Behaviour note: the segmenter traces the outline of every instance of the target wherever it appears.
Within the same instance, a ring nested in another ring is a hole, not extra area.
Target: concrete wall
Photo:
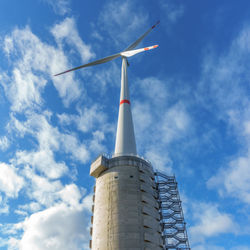
[[[159,224],[160,216],[158,210],[158,203],[156,200],[156,195],[154,177],[151,165],[144,160],[134,156],[122,156],[109,159],[105,167],[99,166],[104,170],[96,179],[96,185],[94,199],[92,236],[91,248],[95,250],[121,250],[162,249],[162,241],[160,223]],[[94,162],[93,165],[96,173],[97,166]]]

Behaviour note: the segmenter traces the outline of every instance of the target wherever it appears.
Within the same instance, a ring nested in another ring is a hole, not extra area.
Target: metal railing
[[[189,243],[186,229],[186,225],[182,209],[181,202],[178,190],[177,182],[176,181],[175,176],[168,176],[160,172],[155,172],[156,190],[157,190],[159,206],[161,218],[162,234],[164,245],[164,250],[191,250]]]

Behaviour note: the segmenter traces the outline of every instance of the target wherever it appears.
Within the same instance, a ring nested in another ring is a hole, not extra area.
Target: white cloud
[[[155,170],[160,171],[162,171],[167,174],[172,174],[172,166],[173,164],[171,159],[166,151],[162,152],[162,150],[156,147],[152,147],[147,150],[145,155],[147,159],[149,159],[153,166]]]
[[[21,130],[25,132],[33,135],[37,140],[39,144],[39,147],[37,151],[34,150],[30,151],[20,151],[16,152],[16,159],[12,161],[16,164],[31,165],[45,175],[50,178],[58,178],[67,173],[68,169],[64,162],[55,162],[53,150],[59,150],[59,142],[60,134],[58,130],[49,124],[48,119],[50,118],[50,114],[45,111],[43,115],[35,114],[31,114],[26,121],[22,123]],[[13,117],[12,119],[17,119]]]
[[[67,18],[62,22],[60,23],[55,25],[51,30],[51,31],[57,42],[60,47],[63,47],[64,44],[67,44],[76,49],[77,53],[81,55],[81,58],[83,62],[87,62],[96,55],[91,51],[91,49],[90,45],[87,45],[83,42],[78,33],[75,22],[73,18]]]
[[[49,0],[43,0],[43,1],[48,3],[53,9],[55,13],[60,15],[64,15],[71,12],[70,6],[70,2],[72,1],[68,0],[55,0],[57,1]]]
[[[143,107],[139,104],[136,105],[135,114],[137,120],[135,124],[138,126],[139,130],[143,135],[146,131],[153,131],[148,138],[156,140],[166,145],[181,139],[186,136],[189,131],[189,133],[193,132],[190,129],[191,119],[185,108],[183,104],[179,102],[170,107],[163,109],[160,108],[160,104],[159,106],[150,107],[145,104]],[[140,124],[137,124],[139,120]]]
[[[221,195],[226,194],[232,196],[241,200],[246,203],[250,204],[250,173],[249,169],[250,161],[250,156],[245,157],[240,157],[233,159],[235,160],[230,161],[227,168],[221,168],[216,175],[212,177],[208,180],[207,185],[210,188],[217,188]]]
[[[238,152],[231,156],[230,160],[226,160],[215,175],[209,178],[207,185],[210,188],[215,188],[222,195],[228,195],[236,198],[246,203],[250,204],[250,177],[248,168],[250,161],[250,145],[249,141],[250,137],[249,127],[250,105],[249,98],[246,94],[248,90],[247,84],[250,76],[248,69],[250,65],[249,55],[250,31],[250,27],[244,27],[232,43],[228,51],[224,53],[221,57],[217,57],[210,51],[204,62],[202,79],[199,85],[199,93],[200,102],[208,108],[212,110],[217,110],[218,118],[223,120],[228,126],[228,132],[237,140]]]
[[[79,110],[80,116],[76,117],[76,122],[79,130],[83,132],[88,132],[92,130],[96,124],[105,124],[107,119],[106,114],[102,112],[100,112],[100,108],[97,107],[99,106],[94,105],[89,108],[84,108],[83,111]]]
[[[250,121],[246,120],[248,121],[245,121],[243,125],[244,127],[244,132],[245,134],[250,136]]]
[[[20,121],[11,113],[10,115],[10,119],[6,127],[9,133],[13,132],[14,131],[16,132],[14,133],[20,137],[24,137],[24,136],[27,131],[27,129],[25,125]]]
[[[21,122],[21,126],[16,126],[13,128],[16,133],[16,129],[20,128],[22,135],[31,134],[37,141],[37,149],[33,149],[30,151],[25,150],[16,152],[16,156],[12,159],[12,163],[19,166],[22,166],[22,176],[25,177],[27,183],[25,191],[27,195],[31,200],[31,202],[27,203],[27,207],[20,206],[15,213],[22,214],[33,212],[45,207],[50,207],[63,197],[59,194],[63,188],[60,178],[69,174],[70,170],[64,162],[56,160],[56,153],[65,155],[66,152],[74,161],[80,161],[84,163],[89,159],[89,152],[87,149],[85,144],[81,144],[75,134],[60,133],[57,127],[51,126],[51,113],[45,110],[42,114],[30,113],[26,115],[26,120]],[[96,134],[97,141],[102,139],[102,134]],[[18,120],[13,114],[12,120]]]
[[[85,107],[81,108],[78,109],[79,115],[73,115],[65,114],[65,113],[57,115],[61,124],[66,126],[72,124],[72,123],[76,125],[79,131],[86,132],[93,130],[96,126],[101,124],[104,125],[107,123],[107,117],[105,113],[101,111],[99,106],[95,105],[94,105],[89,108]]]
[[[26,186],[25,191],[26,195],[30,198],[30,202],[28,202],[24,205],[19,205],[18,208],[17,213],[22,214],[28,214],[32,213],[37,212],[44,208],[48,208],[56,205],[57,204],[62,203],[68,206],[77,208],[80,206],[84,206],[88,209],[88,202],[83,201],[81,202],[82,197],[87,191],[83,188],[78,187],[74,184],[69,184],[64,186],[60,180],[54,180],[38,175],[36,171],[29,166],[25,166],[22,171],[22,175],[26,180]]]
[[[12,104],[12,110],[17,111],[21,111],[27,108],[33,108],[42,104],[42,99],[40,93],[44,87],[46,83],[45,79],[43,77],[39,78],[33,74],[29,71],[24,70],[19,68],[14,68],[11,77],[6,77],[3,79],[5,92],[8,98]]]
[[[193,133],[191,117],[187,111],[187,104],[183,101],[176,101],[170,93],[166,83],[170,79],[162,79],[154,77],[149,77],[142,79],[138,79],[134,88],[140,95],[133,104],[132,109],[134,121],[138,153],[146,156],[152,163],[154,167],[158,170],[167,172],[168,174],[172,174],[172,164],[173,166],[172,156],[169,149],[171,145],[178,141],[185,140]]]
[[[0,137],[0,150],[4,151],[9,147],[10,143],[9,139],[5,136],[1,136],[3,137]]]
[[[59,24],[56,24],[51,30],[57,41],[59,48],[54,47],[40,40],[39,37],[32,33],[29,27],[22,29],[17,28],[9,35],[5,36],[4,41],[4,50],[11,63],[12,68],[10,76],[0,71],[1,84],[3,85],[6,95],[12,104],[12,110],[19,112],[26,109],[32,109],[35,107],[39,107],[43,104],[42,93],[49,80],[52,80],[54,85],[63,101],[66,106],[77,99],[82,93],[79,83],[74,77],[74,74],[68,74],[58,77],[53,77],[54,74],[58,73],[70,68],[67,57],[65,55],[61,43],[62,40],[67,42],[71,47],[73,52],[81,55],[83,61],[87,61],[94,55],[90,47],[85,44],[81,39],[75,26],[74,19],[67,18]]]
[[[89,159],[89,152],[85,144],[79,142],[77,135],[73,134],[74,133],[69,134],[60,132],[57,127],[52,126],[50,119],[51,117],[51,113],[47,111],[44,111],[43,114],[39,114],[33,113],[27,114],[27,121],[21,122],[13,115],[8,129],[18,132],[23,136],[27,133],[32,135],[36,139],[38,143],[38,149],[31,151],[19,151],[16,155],[17,159],[16,164],[28,164],[33,166],[37,168],[40,172],[45,174],[50,178],[58,178],[67,173],[68,169],[65,163],[56,161],[54,151],[60,153],[64,152],[70,155],[74,161],[80,161],[84,163]]]
[[[63,189],[58,192],[60,193],[58,193],[64,203],[69,205],[73,207],[77,207],[79,204],[80,200],[82,196],[81,193],[75,184],[69,184],[71,185],[66,185]]]
[[[148,98],[146,98],[151,105],[163,105],[167,103],[170,97],[169,92],[167,89],[166,84],[167,81],[162,80],[156,77],[148,77],[146,78],[137,80],[136,84],[138,84],[137,89],[138,87],[140,88],[140,92],[146,96]]]
[[[48,190],[48,200],[53,192],[56,198],[49,207],[41,211],[33,213],[30,217],[26,217],[24,221],[17,224],[10,225],[8,230],[8,227],[4,231],[10,235],[12,240],[13,248],[24,249],[26,250],[33,249],[41,250],[39,249],[66,249],[88,249],[88,245],[90,237],[89,231],[90,217],[90,208],[92,204],[92,195],[90,195],[83,197],[86,191],[84,189],[80,190],[75,184],[70,184],[63,187],[59,184],[59,189],[52,191],[47,182],[44,182],[44,178],[33,175],[31,179],[39,184],[39,188],[44,189],[44,185]],[[17,233],[23,231],[19,239],[16,237]],[[21,209],[30,209],[30,206],[22,206]],[[40,179],[39,181],[33,179],[34,177]]]
[[[219,57],[211,50],[208,51],[203,63],[203,68],[202,77],[199,86],[199,97],[201,102],[205,100],[207,108],[218,108],[220,115],[227,116],[230,110],[241,113],[244,117],[244,113],[248,110],[249,104],[248,96],[246,95],[247,91],[246,81],[247,83],[250,75],[247,70],[250,64],[249,55],[249,47],[245,44],[249,43],[250,39],[249,35],[250,29],[249,27],[245,27],[233,41],[228,51],[226,51],[223,55]]]
[[[121,59],[118,59],[118,60],[110,62],[107,63],[105,67],[101,67],[96,70],[95,69],[95,74],[91,75],[91,80],[93,81],[92,88],[95,90],[99,97],[106,97],[109,92],[110,88],[114,87],[114,86],[118,88],[120,87],[120,75],[121,73],[119,61]],[[103,55],[107,57],[107,54]]]
[[[133,103],[133,110],[132,108],[133,113],[135,129],[135,133],[138,138],[143,138],[142,136],[146,130],[147,131],[153,124],[153,114],[151,113],[151,109],[149,104],[145,103],[142,103],[137,101]]]
[[[233,220],[229,214],[219,211],[218,206],[214,204],[204,203],[198,203],[193,205],[193,215],[194,219],[196,222],[194,226],[190,227],[189,232],[189,233],[191,237],[191,242],[201,242],[205,239],[209,237],[217,236],[224,233],[231,233],[236,232],[237,225],[236,224]]]
[[[138,138],[144,138],[143,134],[146,132],[150,134],[146,137],[152,139],[157,139],[158,143],[160,141],[165,144],[165,145],[182,138],[186,135],[187,132],[191,133],[191,119],[189,113],[187,112],[186,105],[184,101],[173,102],[169,93],[169,91],[166,86],[167,79],[162,80],[158,78],[152,77],[141,79],[137,80],[135,88],[141,93],[140,99],[133,104],[133,115],[135,118],[135,125],[136,135],[138,135]],[[170,103],[170,98],[172,102]]]
[[[8,240],[7,244],[6,245],[8,244],[8,249],[11,250],[17,250],[18,248],[18,241],[19,243],[18,239],[14,238],[15,237],[10,237]]]
[[[74,119],[74,116],[70,114],[63,113],[61,114],[57,114],[57,116],[59,120],[60,124],[65,125],[63,126],[67,126],[71,124],[72,124],[73,121],[71,120]]]
[[[59,136],[62,138],[59,140],[63,141],[63,147],[66,152],[71,152],[76,159],[81,160],[84,164],[89,158],[89,152],[85,146],[87,144],[89,150],[93,152],[105,152],[106,148],[103,144],[106,137],[106,133],[113,133],[113,126],[108,123],[106,114],[99,109],[97,105],[93,105],[92,107],[88,108],[86,107],[82,108],[78,108],[79,115],[72,115],[64,113],[62,114],[58,114],[57,116],[61,125],[66,128],[70,125],[75,125],[79,131],[86,133],[92,131],[92,138],[85,142],[87,143],[85,144],[80,145],[72,135],[66,135],[66,134]]]
[[[185,106],[181,103],[177,103],[177,104],[173,106],[164,114],[161,125],[162,129],[162,140],[163,140],[168,143],[174,140],[178,140],[178,139],[183,137],[189,130],[190,132],[190,125],[191,121],[189,116],[185,109]]]
[[[65,134],[61,134],[60,140],[62,149],[67,153],[71,154],[73,159],[79,161],[83,163],[86,163],[89,159],[90,155],[88,150],[85,144],[80,144],[76,137],[73,135]]]
[[[26,114],[25,120],[19,120],[16,116],[12,115],[9,126],[9,131],[13,130],[15,132],[19,132],[22,137],[26,134],[29,134],[34,136],[37,140],[39,144],[39,148],[42,150],[57,150],[59,149],[59,145],[58,138],[60,137],[60,133],[57,128],[51,125],[51,121],[50,121],[52,113],[44,109],[43,113],[30,112]],[[15,124],[12,127],[11,124]]]
[[[106,148],[102,143],[105,138],[104,132],[100,131],[99,132],[98,130],[93,132],[93,138],[90,143],[90,148],[92,151],[93,152],[100,152],[104,153],[106,150]]]
[[[0,194],[0,214],[5,214],[9,213],[9,206],[7,202],[7,197],[3,198]],[[0,225],[1,227],[1,223]]]
[[[24,205],[20,205],[18,206],[19,210],[20,211],[21,211],[26,214],[28,213],[26,212],[36,212],[40,210],[41,210],[41,205],[37,202],[30,202],[32,203],[28,203]]]
[[[85,216],[84,208],[77,208],[69,207],[63,204],[55,206],[40,212],[33,214],[22,223],[22,227],[24,231],[22,238],[19,244],[19,249],[30,250],[35,250],[58,249],[63,250],[70,249],[74,250],[79,249],[87,249],[88,242],[89,238],[88,221],[89,216]]]
[[[230,250],[250,250],[250,247],[248,246],[241,245],[239,246],[238,246],[230,248]]]
[[[10,59],[15,58],[13,65],[12,75],[8,76],[3,74],[3,85],[7,96],[12,103],[12,109],[16,111],[20,111],[28,107],[32,107],[35,105],[41,105],[42,100],[40,93],[43,89],[47,81],[41,76],[39,77],[31,72],[31,68],[38,69],[42,67],[44,71],[44,60],[46,60],[45,56],[46,52],[44,52],[45,48],[39,39],[32,33],[28,27],[27,27],[23,29],[16,29],[8,36],[4,37],[4,50]],[[17,58],[18,54],[20,57],[19,61]]]
[[[50,150],[41,150],[37,151],[33,151],[29,152],[25,151],[18,151],[16,154],[16,164],[21,165],[21,164],[25,165],[29,165],[39,170],[39,172],[43,174],[49,178],[54,179],[59,178],[66,174],[68,172],[68,168],[64,162],[56,162],[54,159],[54,155],[52,151]]]
[[[3,247],[7,245],[8,243],[8,239],[0,237],[0,247]]]
[[[205,243],[207,244],[202,245],[198,245],[192,246],[192,250],[212,250],[210,249],[215,250],[227,250],[223,247],[212,245]]]
[[[115,1],[111,1],[106,5],[99,18],[99,23],[100,21],[102,27],[106,33],[110,36],[110,38],[114,40],[116,44],[123,43],[123,46],[127,47],[131,43],[141,35],[148,28],[144,25],[148,23],[148,16],[147,12],[142,9],[136,7],[136,2],[129,0],[125,0],[127,1],[119,2]]]
[[[180,4],[172,3],[175,1],[170,2],[172,1],[165,2],[167,1],[160,1],[161,7],[165,13],[166,14],[165,17],[170,23],[174,23],[176,22],[183,16],[184,12],[185,9],[183,5],[178,5]]]
[[[31,167],[26,166],[22,172],[22,175],[26,178],[26,182],[28,183],[25,191],[27,195],[32,201],[33,202],[37,202],[42,208],[43,206],[48,207],[53,206],[55,203],[60,197],[59,198],[58,193],[61,189],[62,191],[63,186],[60,180],[51,180],[45,177],[39,175],[35,173],[34,169],[30,168]],[[30,206],[28,207],[24,207],[19,209],[28,209],[23,211],[28,211],[30,210]]]
[[[90,193],[90,194],[84,197],[82,201],[82,203],[87,210],[91,213],[92,213],[93,198],[93,193]]]
[[[7,163],[0,163],[0,191],[5,193],[8,197],[13,197],[11,198],[17,197],[19,192],[24,185],[24,181],[22,177],[18,175],[17,170],[14,166],[6,164]]]

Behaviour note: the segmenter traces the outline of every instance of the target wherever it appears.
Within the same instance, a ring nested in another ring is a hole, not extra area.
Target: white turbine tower
[[[128,65],[127,58],[135,55],[139,53],[153,49],[158,47],[158,45],[133,50],[150,32],[153,29],[159,24],[159,20],[157,23],[150,28],[141,36],[134,42],[124,50],[121,52],[86,64],[70,69],[55,75],[56,76],[63,74],[83,68],[100,64],[108,62],[119,57],[122,58],[121,79],[120,105],[119,112],[117,130],[116,138],[115,151],[114,156],[131,155],[137,155],[136,144],[135,140],[133,123],[130,105],[129,91],[127,73],[127,67]]]
[[[160,222],[159,204],[157,200],[157,195],[155,179],[153,168],[149,162],[137,156],[133,123],[130,105],[129,90],[127,76],[127,58],[135,55],[141,52],[156,48],[158,45],[133,50],[150,32],[160,23],[158,21],[133,43],[121,52],[95,61],[63,72],[56,75],[59,75],[82,68],[107,62],[119,57],[122,57],[121,82],[120,103],[114,156],[109,159],[102,155],[97,158],[91,165],[90,171],[90,175],[96,178],[93,198],[94,204],[92,207],[93,214],[91,221],[93,225],[90,231],[92,236],[90,243],[90,247],[94,250],[125,250],[129,249],[134,250],[143,249],[147,250],[151,249],[158,250],[162,250],[163,246],[162,228]]]

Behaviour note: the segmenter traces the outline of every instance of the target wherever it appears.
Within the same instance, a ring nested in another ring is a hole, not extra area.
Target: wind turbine
[[[127,69],[128,63],[127,58],[135,55],[139,53],[153,49],[158,47],[158,45],[151,46],[134,50],[134,49],[159,23],[159,20],[151,27],[141,36],[134,42],[121,52],[86,64],[73,68],[57,74],[55,76],[61,75],[69,72],[77,70],[83,68],[100,64],[108,62],[119,57],[122,58],[121,79],[120,103],[118,119],[117,131],[116,138],[115,151],[114,156],[131,155],[137,155],[136,144],[135,140],[133,123],[131,110],[130,105],[129,90],[127,76]]]

